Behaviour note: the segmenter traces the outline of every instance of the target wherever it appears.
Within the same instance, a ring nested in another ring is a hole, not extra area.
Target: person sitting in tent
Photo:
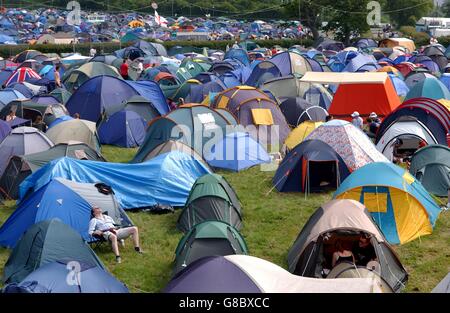
[[[360,116],[359,112],[356,111],[351,114],[352,120],[352,122],[351,122],[353,125],[361,130],[363,129],[363,120]]]
[[[375,250],[373,246],[370,241],[370,236],[363,233],[360,237],[358,242],[356,246],[353,250],[355,255],[356,261],[356,265],[365,266],[371,261],[373,261],[377,259],[376,255]]]
[[[74,113],[73,116],[74,119],[80,119],[80,114],[78,113]]]
[[[33,124],[31,125],[35,128],[41,131],[42,132],[46,132],[47,128],[47,126],[45,122],[43,120],[41,115],[38,115],[35,120]]]
[[[10,122],[14,120],[16,118],[15,111],[11,110],[10,110],[9,114],[6,117],[6,122]]]
[[[232,47],[234,49],[239,49],[240,48],[237,41],[235,41]]]
[[[349,241],[345,241],[338,239],[336,243],[336,250],[333,254],[332,259],[332,268],[333,268],[338,264],[342,262],[350,262],[355,264],[355,258],[351,250],[352,250],[352,243]]]
[[[131,227],[117,228],[115,222],[110,216],[102,214],[101,208],[97,206],[94,206],[91,211],[92,217],[89,224],[89,235],[95,237],[101,237],[108,241],[108,239],[111,243],[113,251],[116,257],[116,262],[121,264],[121,259],[119,251],[118,243],[119,239],[123,247],[124,242],[123,240],[131,236],[133,239],[136,253],[142,254],[143,252],[140,247],[139,240],[139,235],[138,228],[134,226]]]

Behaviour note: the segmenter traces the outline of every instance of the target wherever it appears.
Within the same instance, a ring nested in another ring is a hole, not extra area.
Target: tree
[[[289,1],[284,8],[283,16],[290,18],[298,18],[300,14],[302,24],[310,29],[315,40],[319,39],[320,36],[319,31],[321,27],[322,15],[322,8],[324,7],[328,0],[300,0],[300,11],[299,8],[299,0]]]
[[[346,45],[350,45],[351,37],[357,37],[370,29],[367,19],[369,12],[367,5],[370,0],[360,0],[356,1],[352,0],[328,0],[328,5],[330,16],[327,20],[328,22],[324,29],[324,30],[333,32],[335,38],[341,41]]]
[[[417,21],[422,17],[428,14],[433,10],[434,6],[433,0],[387,0],[384,10],[391,17],[392,23],[398,27],[403,26],[414,26]]]
[[[443,5],[441,9],[445,17],[449,17],[450,15],[450,0],[446,0]]]

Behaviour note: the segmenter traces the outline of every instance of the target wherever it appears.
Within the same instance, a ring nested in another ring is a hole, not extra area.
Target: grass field
[[[331,199],[332,194],[314,194],[307,197],[300,193],[282,194],[272,190],[271,178],[274,172],[260,172],[258,167],[239,173],[220,172],[230,183],[236,191],[243,205],[244,219],[243,235],[248,245],[250,254],[268,260],[286,268],[287,252],[310,215],[321,205]],[[157,215],[141,212],[128,214],[140,230],[142,245],[146,253],[140,256],[134,252],[131,241],[127,241],[127,245],[121,252],[123,263],[116,264],[110,247],[104,245],[95,251],[111,272],[128,286],[132,292],[159,292],[170,280],[175,249],[182,235],[176,228],[176,222],[180,212],[178,210],[175,214]],[[410,274],[406,292],[429,292],[450,270],[450,212],[443,212],[438,221],[433,234],[395,248],[402,262]],[[122,149],[105,146],[103,150],[104,157],[113,162],[127,162],[135,153],[135,149]],[[14,210],[14,202],[7,202],[5,206],[0,207],[0,223],[3,223]],[[10,251],[0,247],[0,264],[4,264],[9,256]]]

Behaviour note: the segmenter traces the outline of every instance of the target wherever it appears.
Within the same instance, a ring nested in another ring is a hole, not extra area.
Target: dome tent
[[[242,210],[240,202],[234,190],[222,176],[215,174],[207,174],[197,179],[192,187],[191,191],[177,222],[177,228],[186,233],[196,224],[209,220],[214,220],[226,222],[238,230],[242,227]]]
[[[117,145],[118,146],[127,148],[140,146],[143,143],[145,135],[146,124],[145,120],[136,113],[132,111],[121,110],[115,113],[107,119],[102,121],[98,127],[98,133],[100,141],[103,144]]]
[[[400,291],[407,281],[408,275],[391,246],[387,242],[373,221],[365,206],[355,200],[332,200],[315,211],[302,229],[288,253],[288,261],[289,271],[294,274],[309,277],[324,278],[324,268],[331,268],[331,257],[335,249],[336,240],[342,240],[350,241],[356,244],[362,235],[369,239],[379,264],[378,274],[385,280],[394,291]],[[352,266],[366,266],[371,260],[369,255],[357,255],[357,264]]]

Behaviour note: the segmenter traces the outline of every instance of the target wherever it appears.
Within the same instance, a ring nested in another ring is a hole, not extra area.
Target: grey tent
[[[242,209],[238,198],[234,190],[222,176],[215,174],[206,174],[196,180],[191,190],[185,206],[179,217],[177,224],[177,228],[184,232],[188,232],[192,227],[199,223],[210,220],[217,221],[222,221],[227,223],[239,230],[242,226]]]
[[[352,267],[359,266],[366,267],[375,271],[394,291],[398,292],[404,287],[408,277],[407,273],[395,253],[373,221],[370,214],[363,204],[353,200],[332,200],[321,207],[312,215],[301,231],[288,253],[288,266],[291,273],[302,276],[320,278],[325,278],[332,271],[331,260],[337,242],[347,242],[355,245],[355,253],[356,263]],[[356,249],[362,235],[371,240],[368,249]]]
[[[140,116],[147,122],[149,122],[160,115],[158,111],[154,108],[153,104],[147,99],[141,96],[134,96],[129,99],[128,99],[124,105],[124,110],[133,111],[137,113]]]
[[[57,144],[48,150],[36,153],[25,155],[16,155],[11,158],[2,176],[0,176],[0,194],[3,194],[6,198],[17,199],[18,197],[19,185],[27,177],[51,161],[63,157],[68,157],[80,159],[99,161],[106,161],[102,155],[84,143],[74,141],[70,141],[66,143]]]
[[[209,165],[203,160],[201,156],[190,147],[181,141],[172,140],[168,140],[154,148],[144,159],[143,161],[145,161],[153,158],[161,154],[167,153],[173,151],[180,151],[187,154],[192,156],[198,160],[202,161],[203,162],[205,166],[209,168]]]
[[[222,256],[238,254],[248,254],[247,246],[245,241],[237,230],[227,223],[216,221],[206,221],[196,225],[181,239],[175,253],[176,254],[174,271],[174,275],[181,271],[191,263],[203,257],[220,255]]]
[[[0,175],[2,175],[8,163],[10,158],[14,155],[25,155],[39,152],[47,150],[53,146],[53,144],[46,136],[46,135],[35,128],[31,127],[19,127],[14,129],[0,144]]]
[[[448,273],[444,279],[432,290],[432,293],[450,293],[450,273]]]
[[[63,260],[75,260],[98,266],[103,269],[106,269],[99,259],[89,246],[76,231],[71,228],[57,219],[53,219],[40,222],[30,227],[20,240],[13,250],[8,260],[5,265],[3,273],[3,280],[5,284],[12,283],[17,283],[23,280],[29,274],[43,265],[54,261]]]
[[[447,196],[450,185],[450,148],[443,145],[429,145],[417,151],[416,151],[411,160],[410,173],[416,177],[420,181],[427,191],[438,196],[444,197]]]
[[[46,135],[56,144],[62,143],[66,143],[72,141],[77,141],[82,142],[86,144],[97,151],[101,151],[101,147],[95,123],[90,121],[79,119],[74,119],[70,120],[64,121],[52,127],[47,131]]]

